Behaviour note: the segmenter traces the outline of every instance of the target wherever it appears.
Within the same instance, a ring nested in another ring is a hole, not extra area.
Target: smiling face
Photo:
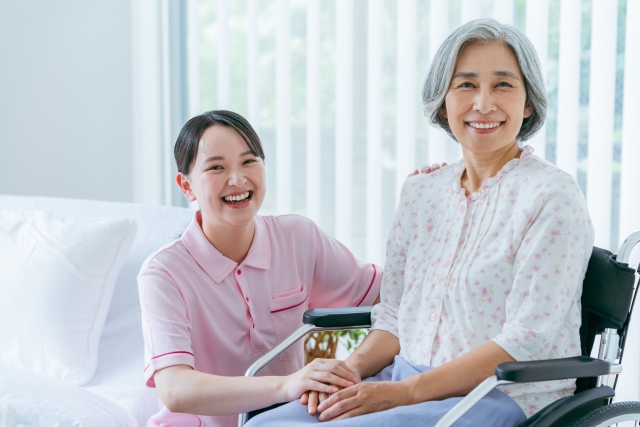
[[[243,138],[231,126],[213,125],[206,129],[199,141],[197,155],[188,176],[179,172],[177,180],[186,198],[190,201],[197,201],[200,207],[204,226],[205,221],[212,226],[242,226],[251,224],[264,199],[265,193],[265,169],[263,160],[252,153]]]
[[[466,46],[459,54],[451,83],[445,97],[445,103],[439,112],[448,120],[450,128],[463,149],[476,154],[486,154],[496,152],[514,143],[522,125],[523,119],[531,115],[531,108],[526,106],[526,94],[525,83],[514,52],[506,45],[494,42],[488,43],[477,42]]]

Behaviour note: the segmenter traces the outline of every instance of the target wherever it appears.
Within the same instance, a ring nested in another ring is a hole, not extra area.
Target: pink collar
[[[230,274],[235,270],[237,266],[236,262],[222,255],[208,240],[204,234],[199,222],[200,216],[200,210],[194,214],[193,219],[186,229],[181,238],[188,252],[198,264],[216,283],[220,283]],[[270,242],[268,232],[266,226],[262,217],[257,215],[254,219],[255,223],[254,239],[246,258],[241,264],[261,269],[269,269],[270,265]]]

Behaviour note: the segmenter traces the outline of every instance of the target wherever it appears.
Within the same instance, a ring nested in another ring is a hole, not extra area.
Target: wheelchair
[[[583,282],[582,303],[582,324],[580,330],[581,356],[558,359],[502,363],[496,367],[495,375],[487,379],[475,388],[437,423],[436,427],[450,427],[482,398],[496,386],[512,383],[522,383],[577,378],[575,395],[563,397],[542,409],[518,427],[604,427],[618,424],[640,426],[640,402],[622,402],[612,403],[618,376],[622,371],[622,361],[631,315],[637,292],[636,272],[628,263],[633,249],[640,240],[640,229],[631,234],[622,244],[616,254],[600,248],[594,247]],[[371,326],[371,307],[312,309],[304,313],[302,326],[280,344],[257,360],[247,371],[245,376],[254,376],[269,363],[309,333],[318,331],[366,328]],[[277,404],[270,407],[239,415],[238,427],[242,427],[251,417],[282,404]],[[597,334],[601,337],[597,359],[590,357]]]

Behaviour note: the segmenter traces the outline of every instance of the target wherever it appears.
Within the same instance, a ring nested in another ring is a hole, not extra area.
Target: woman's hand
[[[308,413],[314,416],[317,412],[318,405],[325,401],[331,395],[328,393],[313,391],[307,391],[301,396],[300,403],[308,406]],[[361,382],[361,377],[358,371],[351,366],[352,371],[358,379],[356,384]]]
[[[345,362],[336,360],[324,359],[314,359],[313,361],[297,372],[284,378],[283,389],[285,395],[289,401],[296,399],[308,391],[313,391],[330,394],[334,393],[344,388],[350,387],[360,382],[360,378]]]
[[[301,396],[300,403],[308,406],[308,413],[314,416],[317,412],[318,405],[325,401],[331,394],[330,393],[314,391],[307,391]],[[356,384],[361,382],[361,377],[358,371],[352,367],[350,367],[357,379]]]
[[[406,383],[400,382],[382,381],[384,382],[362,382],[356,385],[342,390],[331,395],[318,406],[319,416],[319,421],[325,421],[341,419],[353,417],[369,413],[386,410],[407,404],[409,393]]]
[[[320,393],[316,391],[307,391],[301,396],[300,403],[308,406],[308,413],[311,415],[315,415],[317,412],[318,405],[327,399],[330,395],[327,393]]]
[[[420,173],[424,173],[427,174],[431,172],[433,172],[437,170],[441,167],[445,167],[448,163],[444,162],[440,165],[439,163],[435,163],[431,166],[427,165],[422,166],[421,170],[416,170],[408,175],[408,177],[414,176]]]

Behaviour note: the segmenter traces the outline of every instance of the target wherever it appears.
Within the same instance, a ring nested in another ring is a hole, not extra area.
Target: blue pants
[[[439,401],[431,401],[413,405],[397,407],[389,410],[362,415],[357,417],[329,422],[329,427],[390,427],[394,426],[411,427],[425,427],[434,426],[440,418],[457,404],[463,398],[457,397]],[[518,405],[509,397],[501,391],[494,389],[453,425],[457,427],[476,426],[509,427],[516,426],[526,420],[526,416]],[[306,404],[302,406],[298,400],[261,414],[251,419],[245,426],[250,427],[301,427],[321,424],[316,415],[308,415]],[[433,368],[430,367],[410,364],[400,356],[396,356],[392,365],[388,366],[375,376],[364,381],[399,381]]]

